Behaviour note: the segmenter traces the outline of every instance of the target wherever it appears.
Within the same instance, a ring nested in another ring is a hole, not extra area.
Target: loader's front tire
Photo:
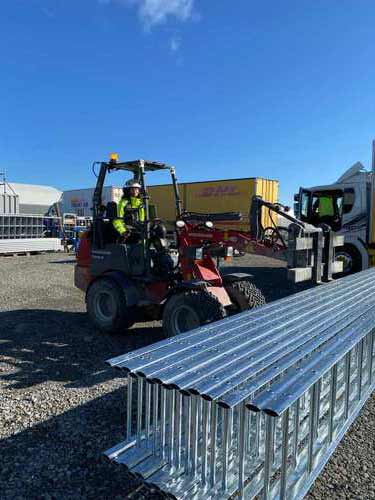
[[[135,321],[135,315],[134,308],[127,307],[124,294],[120,287],[113,280],[106,278],[102,278],[94,282],[90,287],[87,293],[86,298],[87,313],[92,323],[100,330],[107,333],[120,333],[131,327]]]
[[[166,337],[171,337],[176,335],[193,329],[205,324],[224,318],[226,314],[225,308],[214,295],[205,290],[189,290],[177,293],[171,296],[164,307],[163,318],[163,327]]]
[[[265,298],[260,290],[253,284],[246,280],[239,280],[241,281],[236,281],[225,284],[225,288],[232,302],[232,306],[227,309],[230,314],[236,314],[240,312],[258,307],[266,303]]]
[[[350,245],[344,245],[344,246],[336,248],[335,253],[335,259],[343,262],[343,268],[342,272],[334,274],[335,279],[339,278],[361,271],[362,267],[362,259],[360,254],[358,250],[354,246]]]

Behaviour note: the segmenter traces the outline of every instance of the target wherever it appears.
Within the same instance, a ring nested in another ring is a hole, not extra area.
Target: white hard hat
[[[127,180],[125,187],[130,188],[141,188],[141,186],[139,182],[133,179],[128,181]]]

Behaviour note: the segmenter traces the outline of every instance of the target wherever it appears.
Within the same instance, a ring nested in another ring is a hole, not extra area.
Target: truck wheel
[[[86,296],[86,304],[88,316],[94,325],[100,330],[107,333],[119,333],[131,327],[135,321],[135,312],[133,307],[127,307],[124,294],[118,285],[109,279],[103,278],[94,282],[90,287]]]
[[[266,303],[265,299],[261,291],[253,284],[246,280],[237,281],[225,284],[225,288],[233,304],[233,305],[228,308],[229,314],[236,314],[240,312],[258,307]]]
[[[347,245],[337,248],[335,252],[335,259],[343,262],[343,271],[334,275],[334,278],[338,278],[352,274],[361,270],[362,266],[362,261],[361,256],[357,249]]]
[[[167,337],[171,337],[198,327],[204,324],[219,320],[225,317],[226,313],[224,307],[216,297],[207,291],[203,290],[189,290],[171,296],[165,306],[163,314],[163,328]]]

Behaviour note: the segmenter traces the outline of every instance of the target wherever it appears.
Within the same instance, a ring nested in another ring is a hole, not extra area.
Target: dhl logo
[[[204,197],[211,197],[234,196],[239,196],[241,193],[236,185],[220,185],[216,186],[209,186],[205,187],[199,192],[195,195],[199,198]]]

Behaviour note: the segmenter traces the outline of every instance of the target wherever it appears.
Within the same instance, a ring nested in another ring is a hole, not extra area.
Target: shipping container
[[[249,231],[249,213],[252,197],[257,195],[270,202],[278,202],[278,181],[260,178],[244,178],[242,179],[233,179],[185,183],[180,184],[180,193],[184,208],[188,211],[206,213],[227,212],[232,211],[241,213],[243,217],[242,221],[228,221],[215,225]],[[173,189],[171,185],[149,186],[150,202],[155,205],[158,217],[170,224],[175,218],[175,209]],[[271,222],[268,213],[264,209],[263,222],[264,227],[269,226]]]
[[[252,197],[257,194],[267,201],[275,203],[278,199],[278,181],[269,179],[249,178],[207,181],[179,184],[180,191],[183,207],[189,211],[208,213],[235,211],[241,213],[243,217],[242,221],[228,221],[216,225],[247,231],[249,230],[249,211]],[[173,188],[171,184],[147,186],[150,197],[150,204],[155,206],[157,216],[167,223],[170,229],[175,220],[176,209]],[[62,213],[74,213],[79,216],[92,216],[92,200],[94,188],[65,191],[62,196],[61,209]],[[122,195],[122,188],[112,186],[108,186],[103,189],[103,204],[113,201],[118,202]],[[265,227],[270,225],[269,215],[264,210],[263,223]]]

